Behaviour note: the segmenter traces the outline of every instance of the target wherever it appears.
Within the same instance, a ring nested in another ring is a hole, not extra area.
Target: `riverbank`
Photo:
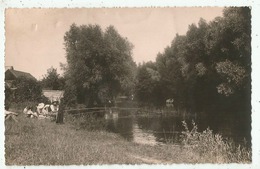
[[[11,119],[5,122],[6,129],[5,134],[5,153],[6,165],[72,165],[107,164],[157,164],[190,163],[220,163],[233,162],[220,155],[215,156],[214,153],[210,152],[203,154],[199,154],[188,147],[169,144],[161,145],[146,145],[130,142],[115,134],[104,131],[95,131],[77,130],[74,126],[67,122],[65,117],[65,124],[58,125],[48,119],[35,119],[27,118],[20,113],[17,117],[18,122],[16,122]],[[243,163],[251,161],[244,160]]]

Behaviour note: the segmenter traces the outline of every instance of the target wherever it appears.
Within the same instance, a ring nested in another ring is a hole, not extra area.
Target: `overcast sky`
[[[207,22],[218,16],[222,16],[222,12],[223,8],[205,8],[179,8],[132,8],[88,9],[84,8],[72,9],[7,9],[6,14],[5,29],[6,33],[5,54],[5,66],[14,66],[14,69],[30,73],[40,80],[50,67],[58,68],[59,73],[63,73],[59,69],[59,63],[66,63],[63,39],[65,32],[69,30],[70,25],[75,22],[77,25],[88,24],[97,24],[101,26],[103,30],[109,25],[113,25],[123,37],[127,37],[130,42],[134,44],[133,54],[133,58],[136,63],[141,63],[144,61],[155,61],[158,52],[163,52],[164,48],[169,45],[177,33],[181,35],[185,34],[189,25],[193,23],[197,24],[200,18],[204,18]]]

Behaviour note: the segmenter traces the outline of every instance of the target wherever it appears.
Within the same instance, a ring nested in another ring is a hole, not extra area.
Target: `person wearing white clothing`
[[[45,105],[43,104],[45,103],[39,103],[36,108],[37,108],[37,111],[38,115],[42,115],[43,114],[42,111]]]
[[[43,115],[46,115],[46,117],[49,113],[50,105],[48,104],[44,106],[42,110]]]
[[[23,111],[23,113],[27,115],[27,117],[28,117],[35,118],[33,117],[38,118],[38,116],[37,112],[33,112],[32,110],[32,106],[26,106]]]

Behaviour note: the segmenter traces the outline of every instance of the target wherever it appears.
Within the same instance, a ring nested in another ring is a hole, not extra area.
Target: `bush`
[[[219,134],[214,134],[208,127],[205,131],[201,132],[198,132],[198,128],[194,121],[192,121],[192,128],[190,131],[187,124],[184,120],[183,125],[185,129],[182,133],[181,137],[183,148],[184,148],[190,152],[194,152],[195,153],[206,162],[228,163],[232,162],[239,163],[247,163],[251,162],[251,151],[246,148],[245,146],[237,145],[231,140],[226,140]]]
[[[7,110],[9,109],[16,112],[22,112],[25,107],[27,106],[31,106],[35,107],[39,102],[47,103],[49,102],[48,98],[43,95],[42,93],[42,89],[38,82],[34,79],[29,79],[24,77],[20,77],[15,80],[13,84],[16,88],[15,90],[11,90],[9,87],[5,86],[5,109]]]
[[[106,123],[105,119],[98,116],[97,114],[93,113],[89,113],[85,112],[87,113],[73,114],[67,114],[66,117],[65,116],[67,122],[73,125],[76,129],[77,130],[86,130],[91,131],[104,130],[106,127]]]
[[[23,77],[20,77],[15,80],[13,85],[17,88],[14,92],[14,97],[12,98],[12,102],[20,103],[29,101],[34,102],[46,102],[47,100],[47,99],[42,93],[42,89],[38,81],[34,79],[31,79]]]
[[[12,97],[12,92],[10,88],[9,87],[8,88],[6,84],[5,87],[5,103],[4,101],[5,106],[5,110],[8,110],[10,106]]]

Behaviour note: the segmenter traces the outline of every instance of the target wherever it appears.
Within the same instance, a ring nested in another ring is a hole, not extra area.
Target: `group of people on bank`
[[[57,117],[58,112],[59,108],[59,102],[58,100],[54,100],[51,104],[48,104],[40,103],[34,106],[32,105],[26,106],[23,111],[24,115],[25,113],[27,117],[33,118],[37,118],[41,119],[46,118],[52,118],[56,119]]]

